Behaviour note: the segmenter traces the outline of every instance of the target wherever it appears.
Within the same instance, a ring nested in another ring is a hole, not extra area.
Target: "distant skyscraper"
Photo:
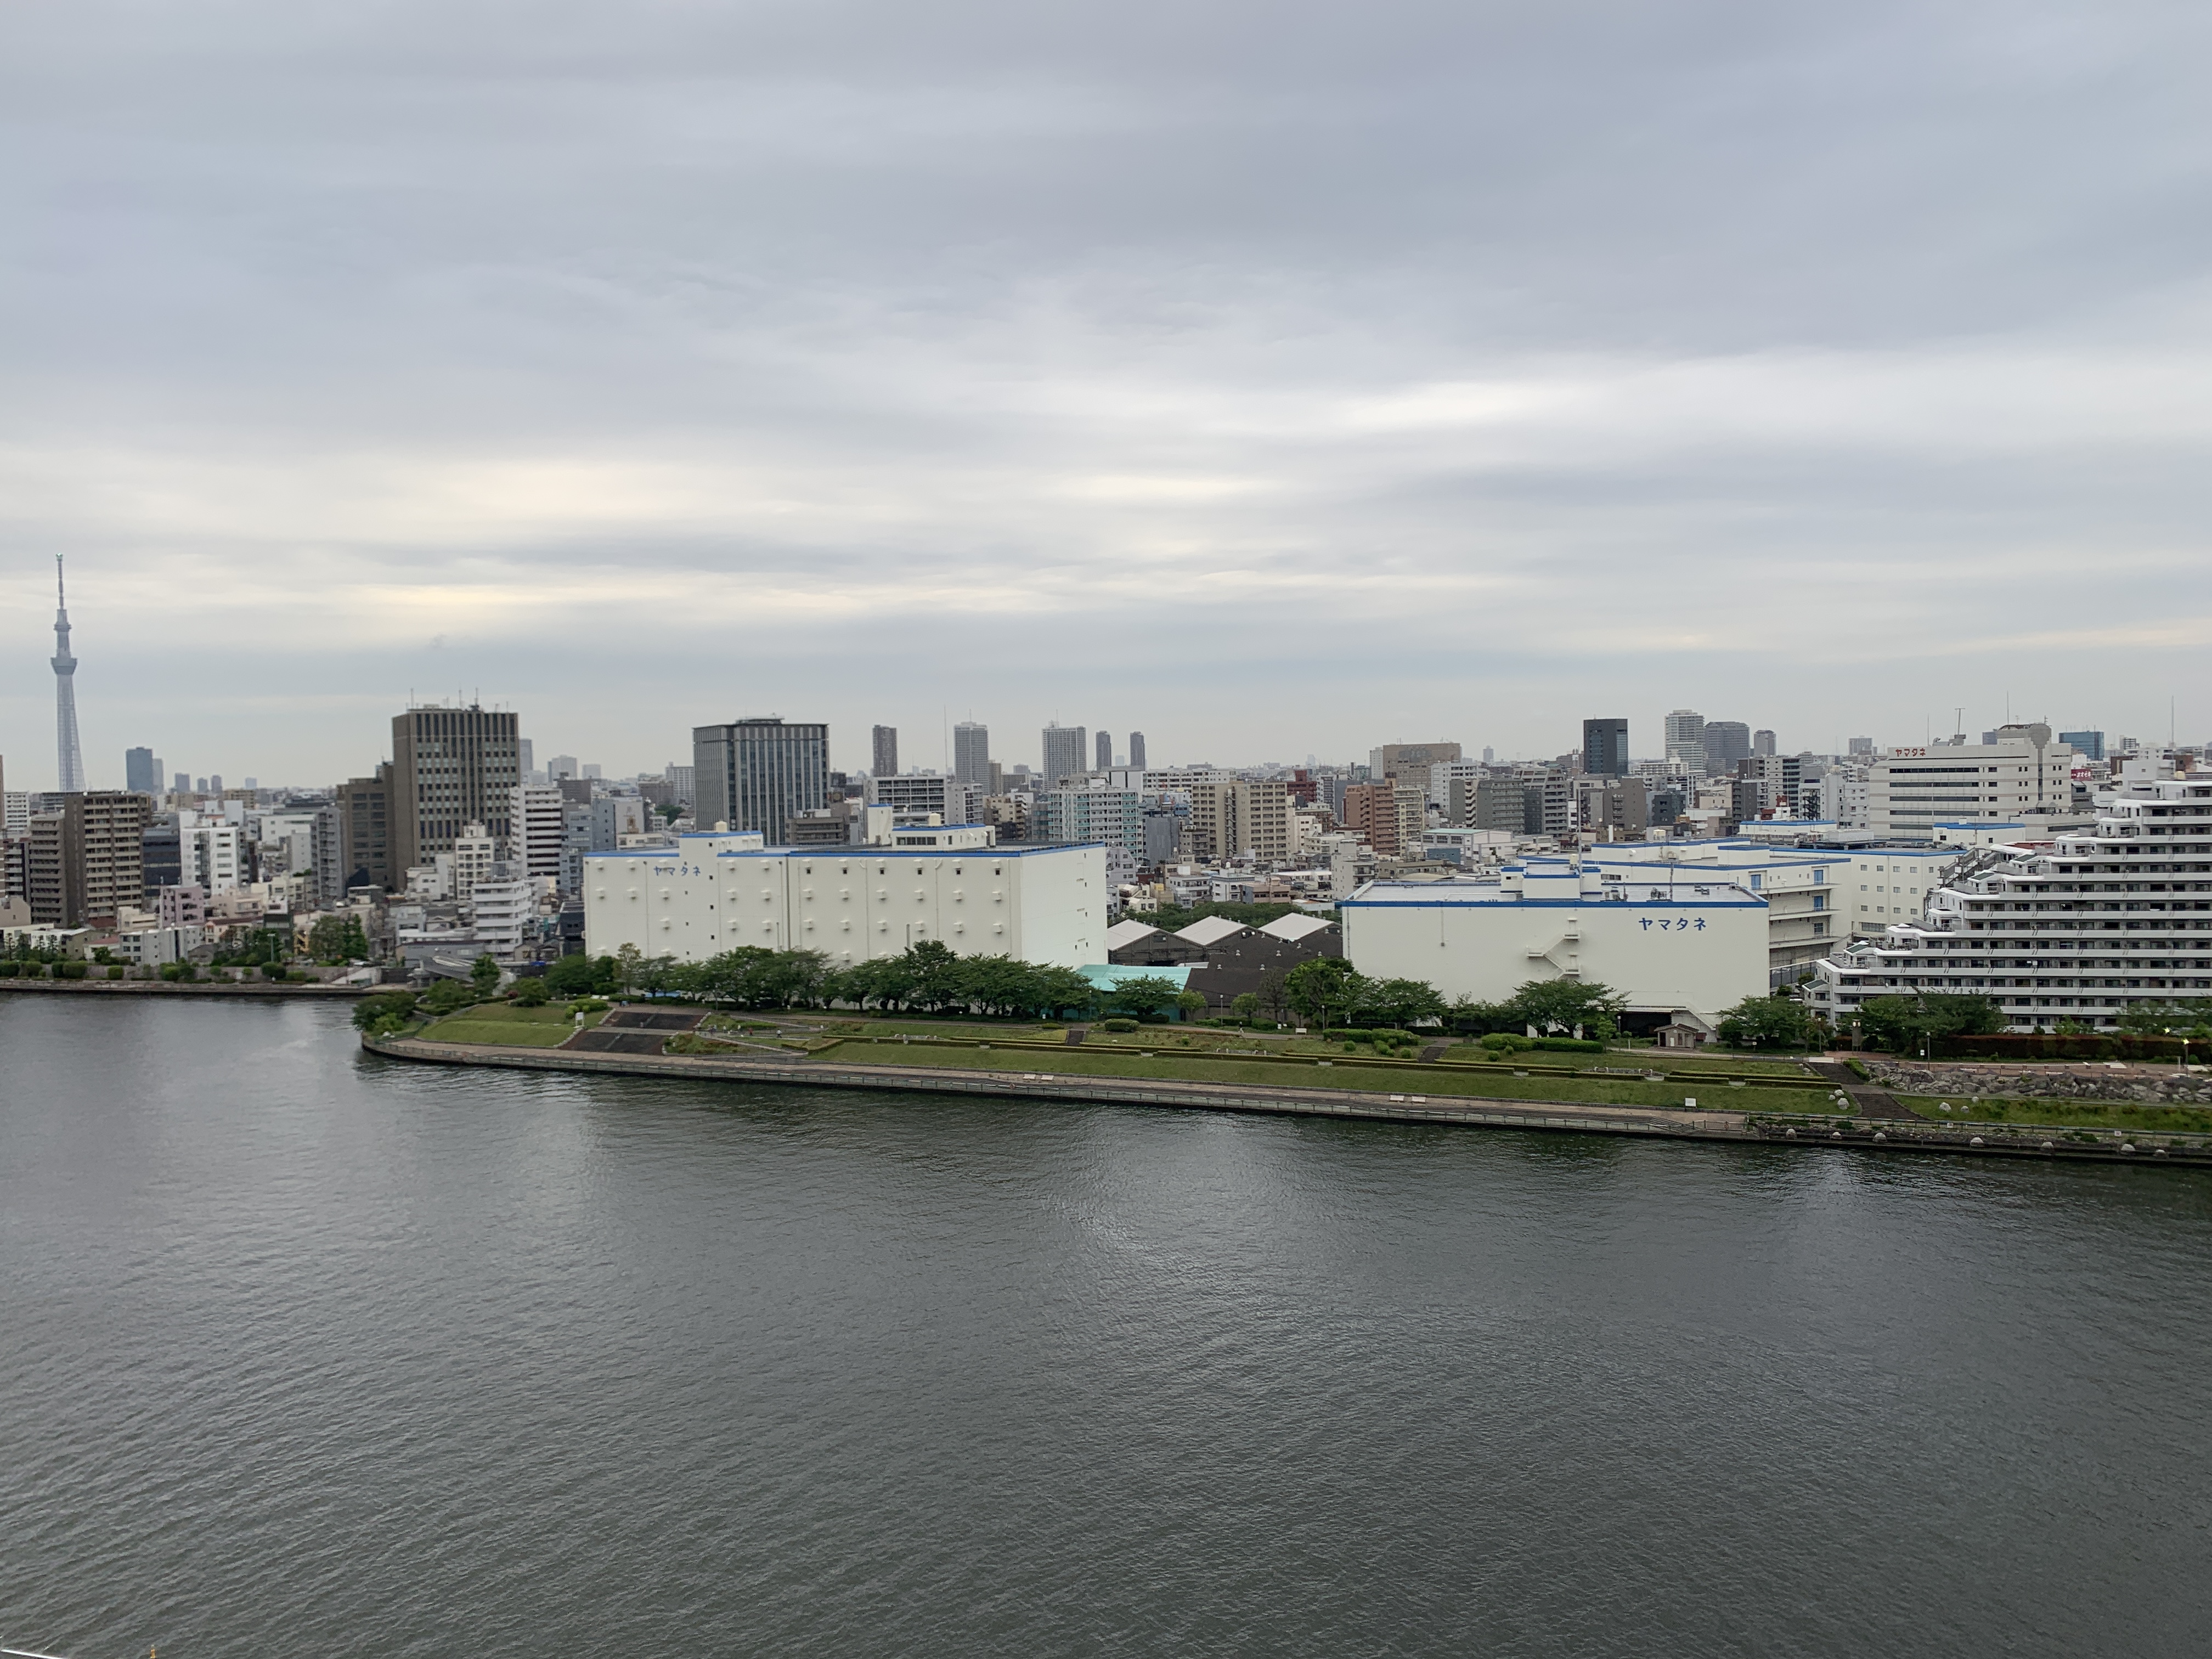
[[[1103,730],[1096,732],[1094,740],[1095,769],[1101,771],[1110,769],[1113,765],[1113,746],[1110,733]]]
[[[512,793],[519,781],[518,714],[469,707],[430,706],[412,708],[394,718],[389,819],[389,854],[395,878],[404,884],[406,869],[430,864],[437,854],[450,852],[466,825],[481,823],[491,836],[503,841],[511,832]],[[211,775],[210,785],[219,793],[220,782]]]
[[[1146,758],[1145,733],[1133,730],[1129,735],[1128,759],[1130,768],[1138,770],[1146,769]]]
[[[126,751],[126,790],[154,796],[161,793],[161,763],[149,748],[131,748]]]
[[[1693,775],[1702,775],[1705,763],[1705,720],[1701,714],[1690,709],[1676,709],[1665,716],[1663,735],[1665,760],[1686,773]]]
[[[1760,729],[1753,732],[1751,740],[1753,755],[1756,757],[1774,757],[1777,753],[1777,737],[1775,732],[1769,729]]]
[[[899,770],[896,727],[878,725],[872,727],[871,775],[878,778],[896,775]]]
[[[986,792],[990,781],[989,733],[987,726],[971,720],[957,724],[953,730],[954,775],[957,781]]]
[[[2071,746],[2079,754],[2094,763],[2106,760],[2106,746],[2105,733],[2101,731],[2082,731],[2060,733],[2058,740]]]
[[[775,716],[694,727],[695,820],[702,830],[726,823],[731,830],[761,832],[773,846],[785,841],[788,819],[799,812],[817,810],[826,804],[829,775],[827,726],[822,723],[787,724]]]
[[[1042,733],[1043,784],[1049,788],[1060,779],[1084,774],[1087,767],[1087,732],[1083,726],[1062,727],[1055,722],[1047,726]]]
[[[1737,763],[1751,755],[1750,728],[1741,721],[1707,721],[1704,728],[1706,769],[1711,776],[1733,775]]]
[[[70,626],[66,611],[62,556],[57,555],[58,611],[55,629],[58,647],[50,664],[57,678],[57,717],[58,790],[63,794],[81,793],[86,789],[82,758],[73,679],[77,663],[70,649]]]
[[[1852,756],[1872,755],[1875,747],[1872,738],[1869,737],[1852,737],[1848,741],[1848,752]]]
[[[1583,725],[1583,774],[1601,776],[1626,776],[1631,769],[1628,748],[1628,720],[1625,718],[1586,719]]]
[[[577,758],[572,755],[561,754],[550,757],[547,770],[549,780],[556,781],[564,779],[575,779],[580,775]]]
[[[186,772],[178,772],[173,775],[172,786],[173,792],[180,794],[191,793],[191,776]]]

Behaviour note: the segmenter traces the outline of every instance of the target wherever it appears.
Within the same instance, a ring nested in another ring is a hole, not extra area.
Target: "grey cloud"
[[[133,741],[162,720],[237,750],[226,769],[344,770],[283,698],[218,737],[235,707],[197,690],[210,640],[239,673],[317,673],[365,708],[404,688],[428,637],[449,635],[441,664],[615,750],[629,731],[768,694],[857,729],[910,700],[1191,732],[1188,753],[1357,751],[1411,710],[1472,742],[1556,750],[1585,709],[1708,701],[1825,743],[1835,696],[1806,669],[1859,661],[1860,730],[2033,678],[2080,718],[2148,720],[2109,688],[2117,674],[2212,721],[2201,672],[2152,636],[2056,653],[2036,640],[2070,610],[2008,570],[2092,568],[2106,608],[2153,622],[2212,613],[2203,552],[2207,410],[2142,368],[2163,362],[2185,382],[2204,359],[2203,11],[2163,4],[1785,5],[39,5],[11,12],[0,61],[0,207],[18,233],[0,276],[0,538],[11,617],[0,748],[43,754],[43,555],[65,547],[83,563],[88,744]],[[1592,626],[1632,606],[1644,629]]]

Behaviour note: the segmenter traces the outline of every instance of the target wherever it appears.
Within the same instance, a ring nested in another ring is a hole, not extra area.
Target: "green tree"
[[[448,978],[439,978],[428,988],[422,996],[421,1006],[430,1013],[441,1017],[452,1014],[479,1000],[473,987],[473,982]]]
[[[563,957],[549,965],[544,978],[549,990],[564,998],[590,994],[603,989],[612,989],[616,966],[613,957],[593,958],[581,954]]]
[[[501,969],[496,961],[488,954],[481,954],[471,965],[469,975],[472,985],[479,998],[489,998],[496,989],[501,975]]]
[[[1784,995],[1748,996],[1723,1013],[1717,1027],[1723,1043],[1739,1048],[1802,1049],[1814,1046],[1817,1040],[1817,1024],[1802,1005]]]
[[[1519,986],[1505,1006],[1518,1022],[1544,1035],[1579,1030],[1586,1036],[1602,1042],[1617,1033],[1619,1018],[1625,1010],[1625,1000],[1609,987],[1600,982],[1563,980],[1528,981]]]
[[[418,999],[411,990],[397,989],[362,998],[356,1005],[352,1012],[352,1020],[356,1029],[366,1031],[376,1027],[389,1016],[403,1021],[415,1011]]]
[[[1932,1053],[1942,1039],[1954,1036],[1987,1034],[2001,1030],[2005,1021],[1994,1002],[1987,997],[1937,994],[1887,996],[1869,1000],[1857,1012],[1862,1029],[1881,1046],[1893,1053]]]
[[[1184,993],[1174,979],[1164,975],[1146,975],[1121,979],[1102,1000],[1107,1012],[1143,1020],[1158,1019],[1169,1009],[1178,1006]]]
[[[641,951],[633,943],[626,943],[619,947],[615,956],[617,988],[626,991],[635,986],[642,969],[644,959]]]
[[[1185,1019],[1194,1019],[1203,1014],[1208,1005],[1204,994],[1194,990],[1186,989],[1179,993],[1176,999],[1176,1006]]]
[[[1342,957],[1316,957],[1298,964],[1285,976],[1285,993],[1291,1005],[1312,1025],[1327,1026],[1333,1013],[1340,1024],[1349,1022],[1352,1010],[1358,1006],[1368,981]]]
[[[1231,1012],[1236,1018],[1249,1023],[1257,1018],[1261,1010],[1261,998],[1256,993],[1248,992],[1237,995],[1231,1000]]]
[[[528,976],[519,980],[514,988],[514,1000],[517,1006],[526,1007],[544,1006],[550,1000],[550,994],[543,976]]]
[[[1406,1027],[1443,1019],[1448,1012],[1446,1003],[1433,986],[1420,981],[1401,978],[1370,981],[1358,1007],[1359,1017],[1384,1026]]]

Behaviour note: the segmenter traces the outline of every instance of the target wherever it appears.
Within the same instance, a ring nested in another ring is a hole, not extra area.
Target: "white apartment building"
[[[243,831],[240,826],[227,822],[205,820],[196,811],[189,809],[179,812],[179,885],[196,886],[210,895],[237,890],[241,886],[245,870]]]
[[[557,786],[524,784],[513,788],[510,799],[508,862],[528,877],[559,878],[562,873],[565,798]]]
[[[1340,902],[1346,956],[1363,975],[1425,980],[1445,996],[1502,1002],[1526,981],[1565,979],[1606,984],[1626,999],[1629,1012],[1651,1024],[1683,1023],[1711,1031],[1723,1009],[1769,989],[1767,904],[1762,896],[1726,880],[1678,881],[1670,890],[1562,859],[1532,857],[1506,869],[1498,881],[1372,882]]]
[[[836,968],[902,953],[915,944],[935,939],[960,955],[1009,957],[1035,963],[1075,967],[1104,962],[1109,892],[1104,848],[1094,844],[1000,848],[981,826],[934,826],[895,832],[890,847],[770,849],[758,833],[703,832],[678,836],[675,848],[588,854],[583,863],[586,949],[593,955],[612,954],[632,944],[647,957],[697,962],[739,946],[820,951]]]
[[[868,786],[868,801],[892,808],[895,818],[912,821],[934,814],[944,825],[965,825],[975,822],[979,795],[973,787],[952,777],[927,774],[902,774],[872,779]]]
[[[1926,848],[1896,844],[1851,850],[1847,866],[1838,876],[1851,935],[1864,938],[1881,937],[1893,925],[1920,919],[1930,897],[1938,891],[1948,872],[1961,860],[1959,846],[1940,843]]]
[[[536,900],[544,883],[520,877],[510,877],[476,882],[469,890],[473,927],[477,942],[491,952],[512,954],[519,950],[536,916]]]
[[[2183,1002],[2212,996],[2212,778],[2156,780],[2097,796],[2095,827],[2036,841],[1952,853],[1960,866],[1926,898],[1925,917],[1892,925],[1879,942],[1858,942],[1821,965],[1809,1002],[1842,1024],[1869,998],[1923,992],[1988,996],[1996,1001],[2012,1030],[2033,1030],[2068,1020],[2108,1028],[2135,1002]]]
[[[1706,754],[1704,716],[1694,710],[1677,709],[1664,716],[1663,731],[1664,757],[1669,766],[1679,770],[1683,775],[1692,779],[1703,777],[1706,772]]]
[[[2068,816],[2073,810],[2071,771],[2076,757],[2069,745],[2054,740],[2047,725],[2000,727],[1995,744],[1971,744],[1960,742],[1886,750],[1868,765],[1865,829],[1881,836],[1933,839],[1938,823],[1980,820],[2007,822]]]
[[[453,896],[470,893],[477,884],[492,880],[501,855],[499,843],[480,822],[465,823],[453,842],[448,890]]]

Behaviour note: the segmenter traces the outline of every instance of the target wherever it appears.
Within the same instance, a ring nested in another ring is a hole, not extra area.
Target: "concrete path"
[[[1868,1084],[1845,1065],[1836,1061],[1807,1060],[1804,1063],[1808,1070],[1844,1091],[1856,1116],[1915,1121],[1925,1121],[1887,1091]]]

